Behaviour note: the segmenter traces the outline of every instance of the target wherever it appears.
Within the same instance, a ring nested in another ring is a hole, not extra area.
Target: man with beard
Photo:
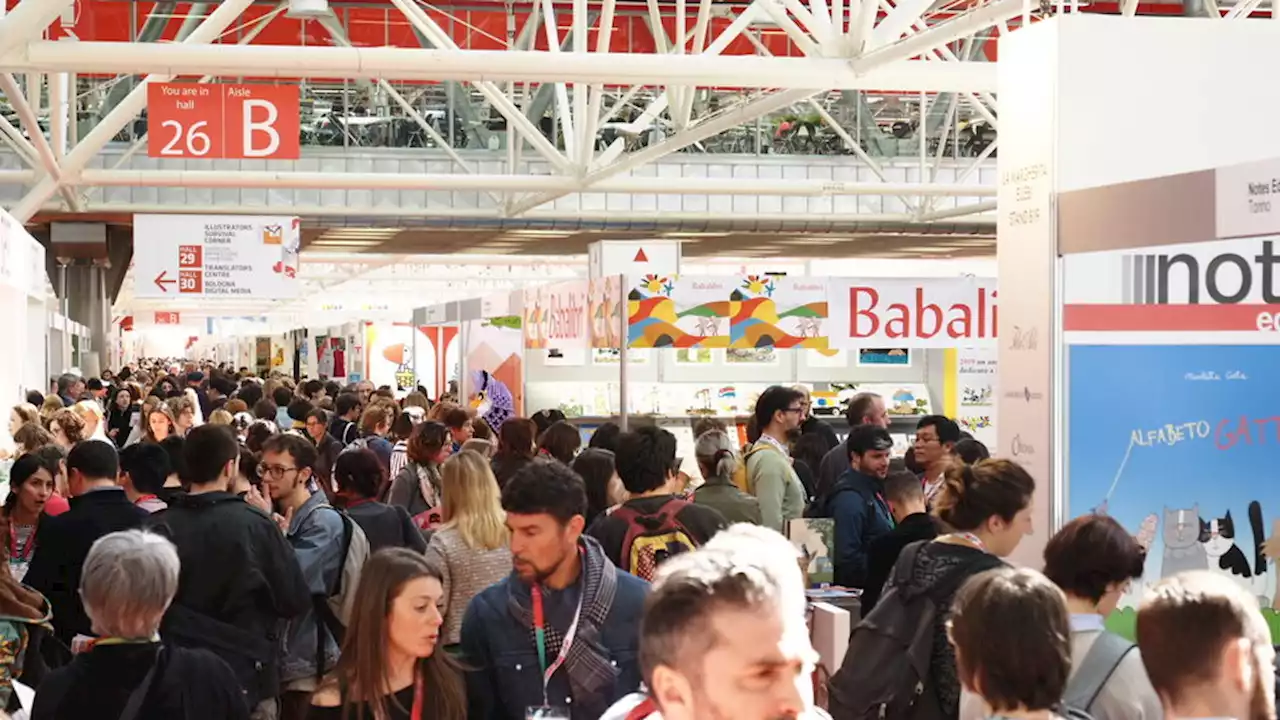
[[[826,714],[814,706],[812,674],[818,658],[811,644],[806,619],[804,584],[793,547],[779,534],[751,525],[738,524],[720,533],[701,549],[675,557],[661,567],[645,609],[639,653],[648,694],[634,694],[617,703],[600,720],[789,720],[795,718],[826,718]]]
[[[801,517],[805,503],[805,490],[792,465],[789,449],[789,442],[798,435],[800,425],[807,413],[804,394],[794,389],[776,385],[768,388],[759,396],[754,411],[755,422],[762,435],[746,452],[746,466],[749,492],[756,496],[759,501],[763,526],[785,533],[787,521]]]
[[[1138,613],[1136,632],[1142,659],[1154,689],[1163,701],[1166,720],[1187,720],[1193,718],[1235,718],[1239,720],[1275,720],[1275,655],[1267,623],[1261,615],[1257,601],[1225,575],[1197,570],[1161,580],[1148,594]]]
[[[511,575],[477,595],[466,609],[461,636],[462,661],[466,667],[470,720],[522,720],[526,718],[595,720],[614,702],[639,688],[641,680],[636,654],[640,617],[649,584],[614,567],[596,540],[582,535],[588,503],[584,482],[568,465],[539,459],[520,469],[504,488],[502,501],[507,517],[514,568]]]
[[[834,579],[836,584],[848,587],[864,588],[868,577],[868,553],[872,543],[892,530],[894,526],[893,519],[883,494],[884,482],[889,466],[889,455],[893,442],[887,430],[876,425],[862,425],[852,429],[846,441],[849,467],[823,502],[825,511],[822,516],[834,518],[835,529],[835,558]]]

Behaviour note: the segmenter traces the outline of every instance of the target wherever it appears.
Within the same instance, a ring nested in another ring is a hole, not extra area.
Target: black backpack
[[[869,614],[854,629],[843,664],[829,682],[829,710],[834,720],[940,720],[945,717],[930,683],[930,671],[938,614],[945,610],[939,600],[949,597],[972,574],[1000,566],[999,558],[984,554],[971,571],[955,571],[927,592],[906,596],[902,593],[908,583],[920,550],[930,541],[920,541],[904,548],[895,565],[887,591]]]

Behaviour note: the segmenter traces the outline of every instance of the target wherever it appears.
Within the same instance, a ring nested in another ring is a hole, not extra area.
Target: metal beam
[[[147,85],[152,82],[167,82],[172,77],[163,75],[151,75],[142,79],[129,95],[93,128],[79,144],[65,157],[61,166],[65,179],[73,179],[123,127],[137,117],[146,104]],[[226,0],[181,44],[162,47],[186,47],[197,44],[207,44],[220,35],[251,4],[253,0]],[[30,219],[58,189],[58,181],[51,177],[46,177],[29,191],[11,212],[21,223]],[[56,42],[51,45],[72,46],[80,43]],[[160,49],[143,47],[143,53]],[[92,62],[84,67],[95,67]]]
[[[59,161],[39,122],[35,111],[21,92],[16,80],[9,73],[0,73],[0,91],[4,92],[26,131],[28,137],[31,141],[41,164],[49,177],[56,181],[62,181],[62,172]],[[81,203],[71,188],[61,187],[61,193],[69,208],[74,212],[80,212]],[[51,126],[57,119],[51,118]]]
[[[553,192],[574,192],[582,188],[582,180],[568,176],[548,175],[502,175],[233,171],[169,170],[110,170],[84,169],[76,182],[86,185],[138,187],[343,189],[386,190]],[[835,182],[824,180],[642,177],[622,177],[595,181],[590,189],[594,192],[657,194],[815,196],[822,195],[867,195],[995,197],[996,187],[944,184],[875,182],[871,183]],[[662,143],[697,142],[679,134]],[[715,134],[724,130],[699,126],[703,133]],[[743,122],[736,117],[726,121],[735,125]],[[618,165],[632,162],[637,152]]]
[[[571,164],[568,160],[515,105],[497,85],[486,79],[475,76],[465,77],[448,77],[439,74],[435,79],[456,79],[472,81],[474,86],[485,98],[516,130],[526,141],[555,168],[564,174],[571,171]],[[411,24],[424,34],[436,46],[448,50],[412,50],[413,53],[452,54],[474,52],[460,50],[450,35],[443,30],[428,14],[410,0],[391,0]],[[356,53],[356,58],[362,57],[366,49],[347,48],[342,50]],[[386,79],[398,79],[385,72],[379,72],[374,75]],[[492,51],[497,56],[511,55],[510,51]],[[419,79],[431,76],[417,73],[412,73]],[[297,51],[307,48],[288,48]],[[338,48],[322,48],[326,50],[335,50]]]
[[[871,51],[854,60],[852,64],[859,72],[867,72],[888,65],[892,65],[929,53],[934,49],[964,37],[970,36],[1010,18],[1020,15],[1024,11],[1025,0],[994,0],[988,3],[938,23],[928,30]],[[978,88],[957,88],[957,90],[975,90]],[[975,63],[991,65],[994,70],[995,63]],[[875,3],[868,2],[869,9]],[[936,66],[946,66],[942,62]]]
[[[61,14],[64,9],[72,4],[73,0],[27,0],[19,3],[16,7],[0,18],[0,55],[6,54],[23,42],[38,36]]]
[[[183,44],[148,46],[111,42],[36,42],[0,61],[0,70],[56,72],[95,68],[97,72],[272,77],[333,77],[463,81],[570,82],[613,85],[676,85],[820,90],[832,88],[936,92],[997,90],[995,64],[986,62],[932,63],[924,61],[893,62],[925,52],[938,45],[997,22],[986,18],[1005,14],[1021,0],[997,0],[993,4],[952,21],[867,55],[853,66],[841,59],[711,55],[712,48],[699,55],[612,54],[447,50],[378,47],[368,48],[219,45],[215,47]]]
[[[585,177],[579,190],[585,190],[606,179],[631,170],[712,136],[803,100],[817,93],[812,90],[790,89],[772,93],[726,109],[715,115],[706,117],[696,125],[676,133],[662,141],[632,153],[624,158],[599,168]],[[563,196],[567,192],[553,192],[529,198],[513,206],[510,214],[517,215]]]

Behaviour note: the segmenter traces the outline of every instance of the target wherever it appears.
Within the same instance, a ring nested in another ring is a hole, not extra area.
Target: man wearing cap
[[[883,484],[889,470],[889,455],[893,442],[886,428],[873,425],[860,425],[852,429],[845,444],[850,465],[825,499],[826,506],[824,516],[833,518],[835,527],[835,584],[847,587],[862,588],[867,581],[868,552],[872,542],[891,531],[894,525],[891,513],[883,494]]]

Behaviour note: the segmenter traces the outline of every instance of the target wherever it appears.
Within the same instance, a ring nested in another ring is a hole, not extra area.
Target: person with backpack
[[[598,540],[606,555],[617,567],[645,580],[651,580],[658,566],[669,557],[703,545],[728,524],[718,511],[704,504],[695,504],[674,494],[677,483],[676,440],[670,431],[654,426],[648,426],[620,435],[615,460],[618,473],[631,498],[611,513],[598,518],[587,534]]]
[[[791,462],[789,444],[794,436],[798,436],[800,424],[807,413],[804,394],[794,389],[776,385],[768,388],[759,396],[754,411],[754,418],[761,435],[745,453],[748,489],[759,501],[763,525],[785,534],[789,520],[800,518],[805,510],[806,491]]]
[[[164,638],[183,647],[208,649],[222,658],[234,671],[249,707],[266,717],[274,717],[280,689],[279,661],[282,624],[306,611],[311,605],[309,589],[292,549],[269,515],[232,492],[239,475],[239,442],[227,426],[205,425],[192,430],[181,448],[187,492],[173,496],[166,509],[150,515],[145,525],[172,540],[181,562],[177,594],[165,615],[162,631]],[[247,496],[260,499],[254,491]]]
[[[889,453],[893,444],[887,429],[872,425],[863,425],[850,430],[846,443],[850,466],[823,501],[825,508],[824,516],[833,518],[835,535],[834,581],[838,585],[855,588],[864,588],[868,577],[868,555],[871,544],[891,531],[895,525],[883,494],[884,482],[889,466]]]
[[[933,511],[951,531],[930,542],[915,543],[904,548],[876,606],[854,629],[843,664],[829,682],[830,706],[834,718],[879,716],[891,720],[953,720],[958,717],[961,688],[956,672],[954,653],[946,638],[949,607],[957,589],[971,576],[1004,564],[1001,559],[1012,553],[1023,537],[1031,532],[1031,505],[1036,483],[1020,465],[1010,460],[990,460],[974,466],[956,465],[949,469]]]
[[[464,615],[461,633],[461,662],[467,669],[469,720],[524,720],[529,717],[597,720],[611,705],[642,686],[638,655],[639,625],[649,584],[613,566],[596,540],[582,534],[587,506],[585,486],[581,478],[563,463],[537,459],[519,470],[503,490],[502,501],[511,538],[514,572],[474,597]]]
[[[1164,716],[1161,703],[1146,673],[1141,655],[1134,643],[1106,630],[1103,622],[1114,610],[1131,581],[1141,581],[1146,555],[1135,538],[1112,517],[1091,514],[1077,518],[1066,525],[1049,540],[1044,551],[1044,574],[1065,593],[1070,616],[1073,666],[1065,697],[1067,705],[1089,713],[1097,720],[1158,720]],[[977,716],[963,713],[962,718]]]
[[[289,622],[285,637],[285,655],[281,663],[281,720],[304,720],[309,712],[311,695],[316,690],[319,679],[337,663],[341,640],[326,622],[319,604],[325,604],[342,577],[353,524],[330,506],[324,493],[308,490],[316,459],[316,450],[312,443],[298,435],[281,433],[264,442],[259,470],[276,511],[274,519],[292,547],[313,602],[307,610]],[[364,539],[365,556],[369,546]]]
[[[1071,651],[1068,614],[1063,594],[1052,582],[1035,570],[1000,567],[979,574],[967,580],[957,595],[951,609],[948,635],[955,652],[957,673],[963,687],[968,691],[980,694],[990,709],[983,717],[993,720],[1015,717],[1021,720],[1091,720],[1089,715],[1061,705],[1071,667]]]
[[[359,435],[359,429],[357,423],[363,410],[363,404],[358,394],[350,392],[343,392],[336,397],[334,405],[334,413],[328,425],[328,433],[345,448],[356,440]]]

